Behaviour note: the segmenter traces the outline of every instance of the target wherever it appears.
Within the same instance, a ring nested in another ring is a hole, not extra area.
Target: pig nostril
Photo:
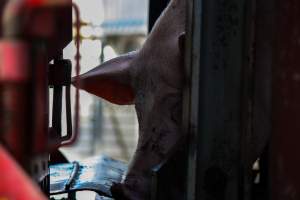
[[[152,132],[156,132],[156,128],[154,126],[152,129]]]

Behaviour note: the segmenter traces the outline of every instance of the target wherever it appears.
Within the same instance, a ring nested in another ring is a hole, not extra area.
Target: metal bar
[[[202,16],[201,18],[202,8],[202,1],[187,1],[187,29],[186,34],[185,71],[184,75],[187,82],[183,91],[183,120],[182,125],[186,135],[188,135],[188,140],[189,146],[187,171],[186,192],[186,200],[194,200],[196,197],[196,183],[197,151],[197,145],[196,141],[198,134],[198,113],[199,91],[200,55],[194,53],[200,45],[201,31],[200,31]]]
[[[62,105],[62,90],[63,90],[62,86],[58,85],[56,86],[54,86],[53,103],[52,121],[52,126],[56,132],[53,133],[58,134],[59,137],[61,137],[61,123]]]
[[[70,189],[78,174],[80,167],[79,163],[75,161],[74,163],[73,161],[73,169],[68,181],[67,182],[65,185],[65,190],[69,190]]]
[[[243,68],[245,61],[245,55],[247,39],[245,36],[245,27],[248,26],[246,18],[246,0],[230,0],[226,1],[216,0],[195,0],[189,6],[190,11],[189,15],[189,28],[192,32],[188,41],[191,51],[187,55],[187,67],[192,67],[186,70],[189,74],[187,80],[191,80],[190,84],[190,91],[185,93],[191,97],[186,97],[189,101],[189,106],[188,110],[190,120],[183,121],[187,123],[190,139],[190,146],[187,189],[187,200],[199,199],[238,200],[242,199],[239,188],[241,181],[240,144],[242,133],[242,121],[241,116],[243,112],[242,94],[243,80]]]
[[[75,69],[75,74],[78,78],[80,71],[80,61],[81,57],[80,52],[80,31],[81,27],[80,22],[80,11],[78,6],[73,1],[72,6],[72,7],[74,10],[76,22],[76,31],[77,33],[75,39],[76,49],[76,53],[74,58],[76,62]],[[71,139],[63,143],[64,146],[73,145],[76,140],[78,136],[80,129],[79,125],[80,121],[79,113],[80,108],[79,101],[80,96],[79,91],[77,88],[75,91],[75,101],[74,124],[74,131],[72,131],[72,134]],[[75,81],[76,85],[79,85],[80,84],[80,80],[76,77]]]
[[[66,138],[67,140],[71,139],[72,136],[73,135],[68,133],[72,133],[72,119],[71,102],[71,98],[70,85],[67,85],[65,89],[66,101],[66,115],[67,131],[67,138]]]

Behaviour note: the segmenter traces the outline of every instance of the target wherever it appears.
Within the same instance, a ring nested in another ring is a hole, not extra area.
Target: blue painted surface
[[[111,28],[115,28],[120,29],[118,28],[124,29],[128,28],[145,27],[147,22],[141,19],[123,19],[125,20],[121,20],[107,21],[103,22],[101,26],[104,29]]]
[[[79,163],[80,167],[71,186],[69,190],[65,190],[65,186],[69,179],[72,173],[74,166],[72,163],[54,165],[50,166],[50,193],[51,195],[67,193],[71,191],[82,191],[87,190],[96,192],[99,194],[111,197],[110,188],[113,183],[117,183],[121,182],[125,175],[127,170],[127,165],[123,162],[109,158],[111,157],[101,156],[99,157],[91,158],[85,161]]]

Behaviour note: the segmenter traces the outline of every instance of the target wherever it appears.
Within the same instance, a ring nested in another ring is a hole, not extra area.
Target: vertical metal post
[[[196,140],[198,136],[198,121],[199,91],[200,59],[200,54],[196,54],[193,52],[199,51],[201,34],[201,23],[202,19],[201,16],[202,10],[201,6],[203,1],[187,1],[187,21],[185,62],[185,79],[187,83],[184,88],[183,93],[183,121],[182,125],[183,129],[188,136],[188,149],[187,177],[186,186],[186,200],[196,200],[196,183],[197,179],[196,175],[197,161],[197,144]]]
[[[61,85],[55,85],[53,86],[54,96],[53,101],[52,120],[52,127],[53,127],[55,131],[54,133],[59,134],[58,137],[62,137],[61,132],[62,134],[62,129],[61,125],[62,123],[61,119],[62,111],[62,102],[63,90],[63,86]],[[54,60],[54,64],[58,64],[56,63],[63,59],[63,52],[61,52]]]
[[[206,200],[210,200],[214,199],[223,200],[242,200],[241,187],[241,148],[242,126],[243,100],[242,96],[244,69],[246,56],[245,51],[248,51],[248,36],[245,32],[245,29],[248,25],[246,0],[194,0],[189,2],[187,51],[186,64],[186,71],[187,75],[186,80],[190,81],[185,91],[184,118],[184,130],[188,130],[190,140],[189,144],[190,150],[187,183],[187,200],[193,200],[197,199]]]
[[[251,51],[249,59],[249,67],[244,76],[251,76],[253,83],[246,85],[243,93],[248,92],[251,101],[248,105],[248,110],[245,118],[248,120],[248,125],[245,123],[243,138],[242,141],[242,158],[246,165],[251,166],[252,162],[259,157],[259,174],[260,172],[259,182],[253,183],[253,175],[246,171],[244,167],[244,179],[243,184],[244,196],[244,200],[253,199],[268,199],[269,186],[268,179],[269,174],[268,170],[269,150],[268,146],[271,130],[271,126],[272,104],[271,100],[272,90],[272,73],[273,57],[274,29],[273,27],[276,22],[274,19],[275,12],[274,7],[274,0],[264,0],[266,1],[253,0],[252,5],[251,4],[253,11],[251,16],[252,20],[250,34],[254,41],[253,42],[250,47]]]

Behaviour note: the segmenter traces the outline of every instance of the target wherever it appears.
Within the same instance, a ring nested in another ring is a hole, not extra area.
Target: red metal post
[[[30,179],[12,158],[10,154],[0,145],[0,170],[1,174],[0,189],[0,199],[11,200],[47,200],[43,195],[39,189]]]
[[[43,188],[47,193],[47,184],[48,164],[50,149],[50,143],[54,145],[49,136],[48,127],[49,114],[48,107],[48,73],[49,61],[55,57],[72,40],[72,7],[71,0],[22,0],[18,1],[9,1],[6,6],[2,16],[3,22],[3,36],[0,42],[0,129],[0,141],[9,151],[16,160],[38,184],[40,182]],[[56,150],[61,144],[60,140],[56,142]],[[5,171],[0,171],[0,177]],[[12,167],[11,171],[16,170]]]

